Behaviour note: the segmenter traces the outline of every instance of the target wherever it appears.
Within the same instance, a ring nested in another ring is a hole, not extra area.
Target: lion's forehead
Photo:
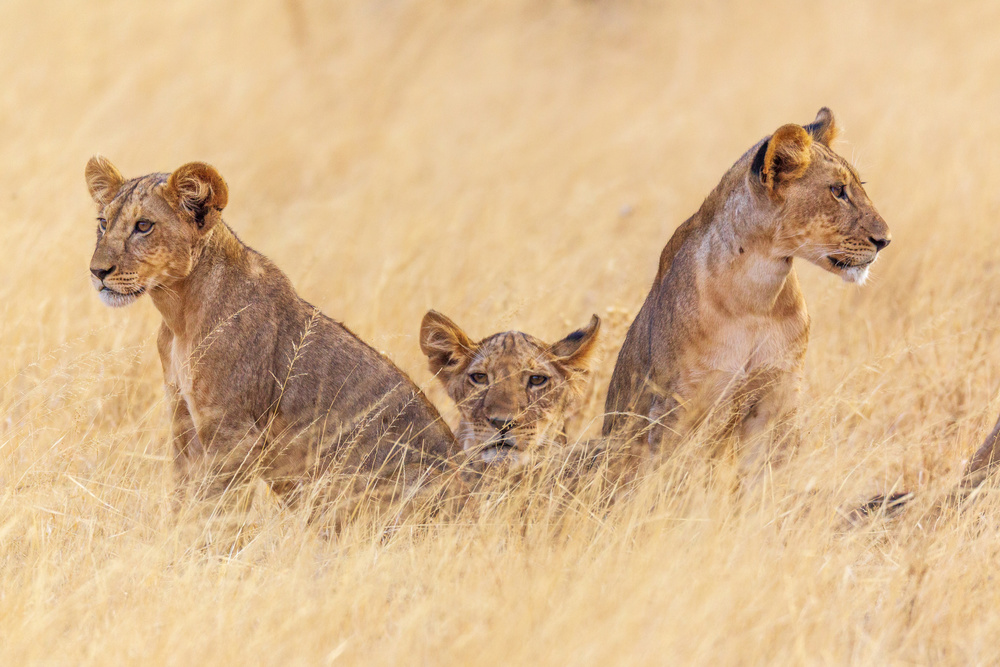
[[[847,182],[853,181],[860,184],[860,176],[852,164],[842,156],[838,154],[831,149],[821,144],[814,144],[818,159],[813,161],[826,171],[832,172],[836,174],[842,179]]]
[[[471,366],[487,370],[499,377],[518,375],[524,372],[548,369],[550,365],[547,358],[547,346],[533,337],[523,333],[514,331],[495,334],[479,343]]]
[[[145,212],[162,215],[168,215],[170,210],[165,201],[158,195],[159,187],[166,182],[167,175],[158,173],[135,178],[125,182],[119,189],[112,200],[103,209],[103,216],[108,222],[109,230],[114,228],[115,224],[120,220],[129,220],[140,216]]]

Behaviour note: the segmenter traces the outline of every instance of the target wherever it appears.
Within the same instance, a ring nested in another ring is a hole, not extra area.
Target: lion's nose
[[[505,418],[499,417],[501,418],[493,418],[489,419],[489,423],[502,434],[503,434],[514,428],[516,424],[513,419]]]
[[[103,281],[105,277],[109,275],[115,271],[116,266],[112,266],[106,269],[101,268],[97,268],[91,267],[90,270],[93,275],[99,280]]]
[[[869,240],[876,248],[876,252],[880,251],[891,243],[891,238],[882,238],[870,237]]]

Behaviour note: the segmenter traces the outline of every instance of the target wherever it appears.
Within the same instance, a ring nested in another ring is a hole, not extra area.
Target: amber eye
[[[843,184],[832,185],[830,189],[832,194],[837,198],[845,201],[848,199],[845,187]]]
[[[479,385],[483,385],[487,383],[488,379],[487,374],[480,372],[476,372],[469,375],[470,380],[475,384]]]
[[[107,227],[107,223],[106,219],[102,218],[98,218],[98,223],[100,232],[102,233],[106,232]]]
[[[144,234],[149,232],[153,227],[154,223],[150,221],[146,220],[138,220],[135,226],[135,230],[140,233]]]
[[[536,374],[530,376],[528,380],[528,385],[532,387],[540,387],[544,385],[548,382],[549,378],[543,375]]]

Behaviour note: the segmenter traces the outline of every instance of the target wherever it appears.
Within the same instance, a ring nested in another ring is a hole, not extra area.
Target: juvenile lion
[[[550,345],[532,336],[519,332],[501,332],[474,343],[452,320],[431,309],[423,318],[420,336],[421,348],[428,358],[430,371],[435,374],[457,405],[461,416],[457,437],[463,449],[486,463],[505,461],[512,464],[524,463],[533,452],[546,445],[566,443],[566,421],[576,411],[585,386],[589,363],[597,340],[601,320],[595,315],[587,326]]]
[[[454,437],[433,406],[399,369],[340,324],[328,318],[298,296],[288,278],[270,260],[242,243],[221,217],[228,198],[227,185],[215,169],[205,163],[188,163],[170,174],[158,173],[126,180],[108,160],[96,156],[87,163],[85,178],[99,212],[97,242],[90,266],[92,281],[106,305],[126,306],[147,292],[163,318],[157,343],[172,415],[173,457],[181,494],[209,498],[260,474],[277,494],[291,501],[303,483],[322,474],[335,462],[351,470],[376,472],[439,466],[455,449]]]
[[[788,442],[782,429],[768,430],[772,424],[787,426],[796,406],[810,321],[791,259],[801,257],[851,282],[863,283],[878,254],[890,241],[889,229],[871,203],[854,168],[829,148],[836,131],[833,114],[824,107],[809,126],[785,125],[753,147],[735,163],[696,213],[679,227],[662,252],[654,284],[625,339],[610,383],[603,434],[628,443],[643,442],[653,450],[669,450],[714,414],[722,436],[734,436],[742,451],[740,466],[745,473],[785,449],[770,440]]]
[[[957,487],[937,503],[937,509],[949,506],[959,506],[971,497],[975,497],[982,486],[995,474],[1000,463],[1000,418],[977,450],[967,465]],[[849,513],[847,517],[853,524],[872,515],[882,514],[892,516],[902,511],[915,496],[912,492],[903,491],[877,495]]]

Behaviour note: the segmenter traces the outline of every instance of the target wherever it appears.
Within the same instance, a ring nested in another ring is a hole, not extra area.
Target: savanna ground
[[[0,663],[280,664],[995,663],[999,660],[996,565],[1000,550],[1000,500],[989,497],[972,511],[936,519],[928,512],[935,496],[950,486],[1000,410],[1000,252],[1000,86],[1000,5],[986,1],[940,5],[927,2],[568,2],[453,3],[379,2],[48,3],[8,0],[0,4],[0,242],[4,255],[0,303]],[[810,265],[797,264],[813,319],[802,419],[805,448],[762,495],[732,496],[722,473],[693,454],[658,471],[611,509],[562,493],[518,488],[468,516],[390,534],[365,521],[327,539],[260,493],[253,540],[239,552],[191,547],[171,514],[166,418],[154,341],[159,318],[148,298],[124,311],[102,307],[87,278],[96,224],[82,174],[88,156],[103,152],[129,176],[205,159],[218,167],[231,186],[226,218],[244,240],[282,265],[305,297],[386,352],[421,384],[454,425],[455,412],[430,377],[416,341],[420,317],[433,306],[477,336],[515,327],[553,341],[598,313],[605,321],[601,353],[584,417],[593,436],[618,347],[652,280],[660,248],[741,153],[784,122],[808,122],[822,104],[832,107],[845,133],[835,147],[855,162],[895,239],[860,289]],[[917,489],[916,506],[901,519],[848,530],[836,512],[877,491]]]

